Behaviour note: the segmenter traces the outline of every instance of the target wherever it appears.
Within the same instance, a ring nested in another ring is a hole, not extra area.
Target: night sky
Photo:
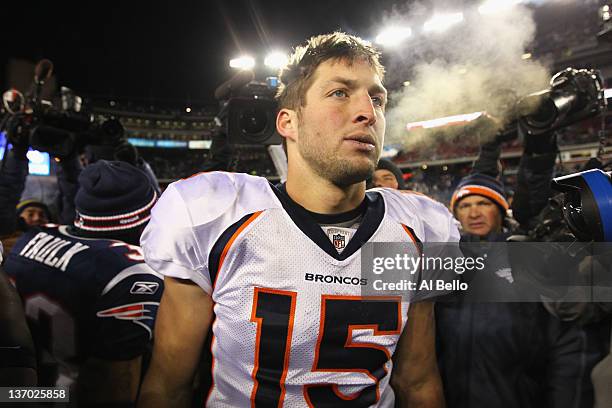
[[[0,44],[0,83],[6,87],[6,64],[10,57],[35,61],[47,57],[54,62],[58,86],[68,86],[82,96],[106,97],[185,104],[212,101],[215,88],[235,73],[228,65],[229,59],[248,52],[262,65],[265,54],[272,49],[287,51],[310,36],[339,29],[372,40],[391,16],[421,10],[416,17],[422,23],[434,9],[433,3],[449,2],[453,9],[461,10],[463,6],[478,4],[483,0],[304,0],[300,1],[254,0],[148,1],[133,0],[113,1],[92,0],[79,2],[34,0],[4,2],[2,12],[2,37]],[[563,26],[562,17],[574,22],[585,20],[584,12],[580,12],[582,0],[560,0],[541,13],[540,22],[555,27]],[[268,71],[258,73],[259,80],[275,73]],[[435,11],[447,11],[451,9],[437,6]],[[540,0],[530,0],[536,4],[548,4]]]
[[[91,96],[106,96],[182,102],[211,100],[215,88],[232,74],[227,61],[244,51],[263,61],[266,51],[276,48],[287,50],[309,36],[338,29],[372,38],[380,25],[381,11],[392,9],[393,1],[331,0],[319,1],[215,0],[183,2],[146,2],[129,0],[118,2],[90,1],[69,5],[62,1],[13,2],[10,15],[3,13],[4,38],[0,50],[0,63],[3,69],[10,56],[35,61],[43,57],[53,60],[59,85],[68,86],[80,94]]]

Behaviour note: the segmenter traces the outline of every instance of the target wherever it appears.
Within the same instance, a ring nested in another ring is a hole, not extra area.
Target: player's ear
[[[297,125],[297,112],[290,109],[284,108],[279,110],[276,119],[276,125],[278,133],[282,136],[286,138],[295,142],[297,139],[298,132]]]

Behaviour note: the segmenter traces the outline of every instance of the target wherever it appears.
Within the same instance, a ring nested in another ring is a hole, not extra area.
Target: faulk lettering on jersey
[[[68,265],[73,256],[80,252],[89,248],[89,246],[76,242],[65,240],[43,232],[40,232],[29,241],[21,251],[19,255],[29,259],[35,260],[48,266],[57,268],[65,272]]]

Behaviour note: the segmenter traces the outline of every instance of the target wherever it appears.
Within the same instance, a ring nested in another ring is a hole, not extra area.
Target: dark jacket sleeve
[[[19,296],[0,266],[0,386],[14,385],[29,386],[36,386],[36,361],[34,347]]]
[[[497,178],[499,174],[498,162],[501,154],[501,143],[496,140],[492,141],[481,145],[479,155],[473,164],[472,173],[481,173]]]
[[[562,322],[555,318],[551,318],[548,334],[550,343],[548,358],[549,362],[546,378],[546,392],[549,407],[572,407],[589,408],[593,406],[594,402],[593,386],[590,377],[591,372],[595,366],[606,354],[606,342],[603,338],[609,329],[609,324],[601,323],[594,325],[581,326],[571,322]]]
[[[25,181],[28,174],[28,161],[26,157],[21,157],[17,155],[11,150],[6,154],[4,159],[0,168],[0,236],[4,236],[12,234],[17,228],[16,206],[18,203],[25,186]]]
[[[556,152],[551,152],[542,154],[524,154],[521,158],[519,166],[518,178],[512,208],[514,218],[520,223],[523,228],[531,229],[530,221],[542,211],[552,194],[551,184],[556,156]]]
[[[72,225],[75,218],[75,206],[74,202],[77,190],[78,190],[78,178],[82,170],[82,167],[76,155],[61,162],[57,172],[58,188],[60,193],[59,198],[60,201],[58,206],[59,210],[59,223],[61,224]]]
[[[552,194],[551,182],[558,149],[555,132],[550,132],[538,135],[529,135],[524,130],[518,129],[524,136],[524,151],[519,164],[518,178],[512,208],[514,218],[520,223],[523,229],[528,230],[534,227],[533,220],[544,208]]]

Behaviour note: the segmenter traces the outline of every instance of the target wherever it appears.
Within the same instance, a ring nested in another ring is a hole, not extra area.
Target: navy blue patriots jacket
[[[5,269],[22,298],[38,352],[40,385],[71,385],[78,376],[79,364],[91,357],[107,360],[129,360],[145,353],[150,345],[155,318],[163,289],[163,278],[146,265],[139,247],[114,240],[81,238],[70,234],[66,226],[49,225],[26,232],[15,245],[6,260]]]

